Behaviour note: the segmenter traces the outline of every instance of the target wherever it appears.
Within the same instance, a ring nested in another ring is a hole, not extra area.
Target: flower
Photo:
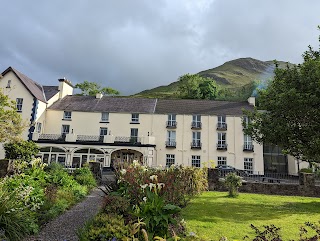
[[[152,183],[149,183],[149,187],[151,191],[153,187],[156,187],[156,185]]]
[[[143,197],[143,201],[146,202],[147,201],[147,197]]]
[[[127,169],[123,169],[119,172],[123,175],[125,175],[127,171],[125,170]]]
[[[144,189],[149,185],[147,184],[142,184],[144,185],[140,185],[142,189]]]
[[[157,175],[154,175],[150,176],[150,178],[152,181],[155,180],[157,181],[158,176]]]
[[[159,190],[162,190],[160,189],[166,185],[163,183],[157,183],[157,186]]]

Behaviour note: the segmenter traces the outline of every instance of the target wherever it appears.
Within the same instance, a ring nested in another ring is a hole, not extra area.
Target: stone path
[[[42,229],[38,235],[34,236],[30,236],[24,239],[24,241],[78,241],[76,233],[78,229],[83,227],[86,222],[97,214],[102,205],[103,201],[104,193],[100,189],[96,188],[81,202],[77,204],[67,211],[55,219],[47,223]]]

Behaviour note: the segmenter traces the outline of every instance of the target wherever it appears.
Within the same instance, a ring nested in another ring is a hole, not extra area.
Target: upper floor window
[[[22,112],[23,100],[23,98],[16,98],[16,107],[18,112]]]
[[[220,132],[218,134],[218,138],[217,149],[227,149],[226,138],[226,133]]]
[[[193,115],[192,120],[192,128],[201,128],[201,115]]]
[[[101,122],[108,122],[109,120],[109,113],[107,112],[102,112],[101,115]]]
[[[218,118],[217,129],[224,130],[228,129],[227,128],[226,120],[226,116],[218,116]]]
[[[177,124],[176,119],[176,114],[168,114],[167,128],[168,127],[170,128],[171,127],[175,128]]]
[[[138,129],[136,128],[131,128],[130,135],[130,142],[134,143],[139,142],[138,139],[139,141],[138,134]]]
[[[252,139],[250,135],[244,135],[244,145],[243,150],[246,151],[253,151],[254,149],[254,147],[252,143]]]
[[[169,167],[175,164],[175,155],[173,154],[166,154],[166,166]]]
[[[36,123],[35,133],[36,132],[37,133],[41,133],[42,125],[42,123],[38,123],[40,122]]]
[[[61,133],[64,134],[68,134],[70,131],[70,125],[62,125]]]
[[[133,113],[131,117],[131,123],[139,123],[139,114],[135,113]]]
[[[246,128],[247,128],[250,122],[250,120],[248,116],[243,116],[243,127]]]
[[[191,147],[196,148],[201,148],[201,132],[195,131],[193,131],[192,134],[192,140]]]
[[[66,120],[71,120],[71,112],[69,111],[64,111],[63,119]]]
[[[167,131],[167,136],[166,147],[176,147],[176,131]]]
[[[198,155],[192,155],[192,166],[195,167],[201,167],[201,157]]]
[[[11,80],[8,80],[6,88],[11,88]]]

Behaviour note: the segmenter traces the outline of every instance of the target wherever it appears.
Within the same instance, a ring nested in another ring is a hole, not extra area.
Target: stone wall
[[[249,182],[243,182],[242,186],[239,188],[239,192],[248,193],[253,193],[266,194],[277,195],[300,196],[316,197],[320,197],[320,186],[315,186],[314,175],[309,173],[300,173],[299,178],[299,184],[274,183]],[[227,188],[225,187],[223,182],[219,181],[219,175],[217,170],[212,169],[208,171],[208,182],[210,191],[227,191]]]

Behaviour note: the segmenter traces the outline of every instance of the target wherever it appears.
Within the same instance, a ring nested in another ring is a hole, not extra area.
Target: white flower
[[[146,202],[147,201],[147,197],[143,197],[143,201]]]
[[[153,187],[156,187],[156,185],[152,183],[149,183],[149,187],[151,191]]]
[[[133,160],[133,166],[136,167],[134,166],[139,166],[141,164],[137,161],[139,160]]]
[[[142,189],[144,189],[149,185],[147,184],[143,184],[145,185],[140,185]]]
[[[157,180],[158,176],[157,175],[154,175],[150,176],[150,178],[153,182],[153,180]]]
[[[123,169],[119,172],[123,175],[125,175],[127,171],[125,170],[127,169]]]
[[[162,190],[160,189],[166,185],[163,183],[157,183],[157,186],[159,190]]]

